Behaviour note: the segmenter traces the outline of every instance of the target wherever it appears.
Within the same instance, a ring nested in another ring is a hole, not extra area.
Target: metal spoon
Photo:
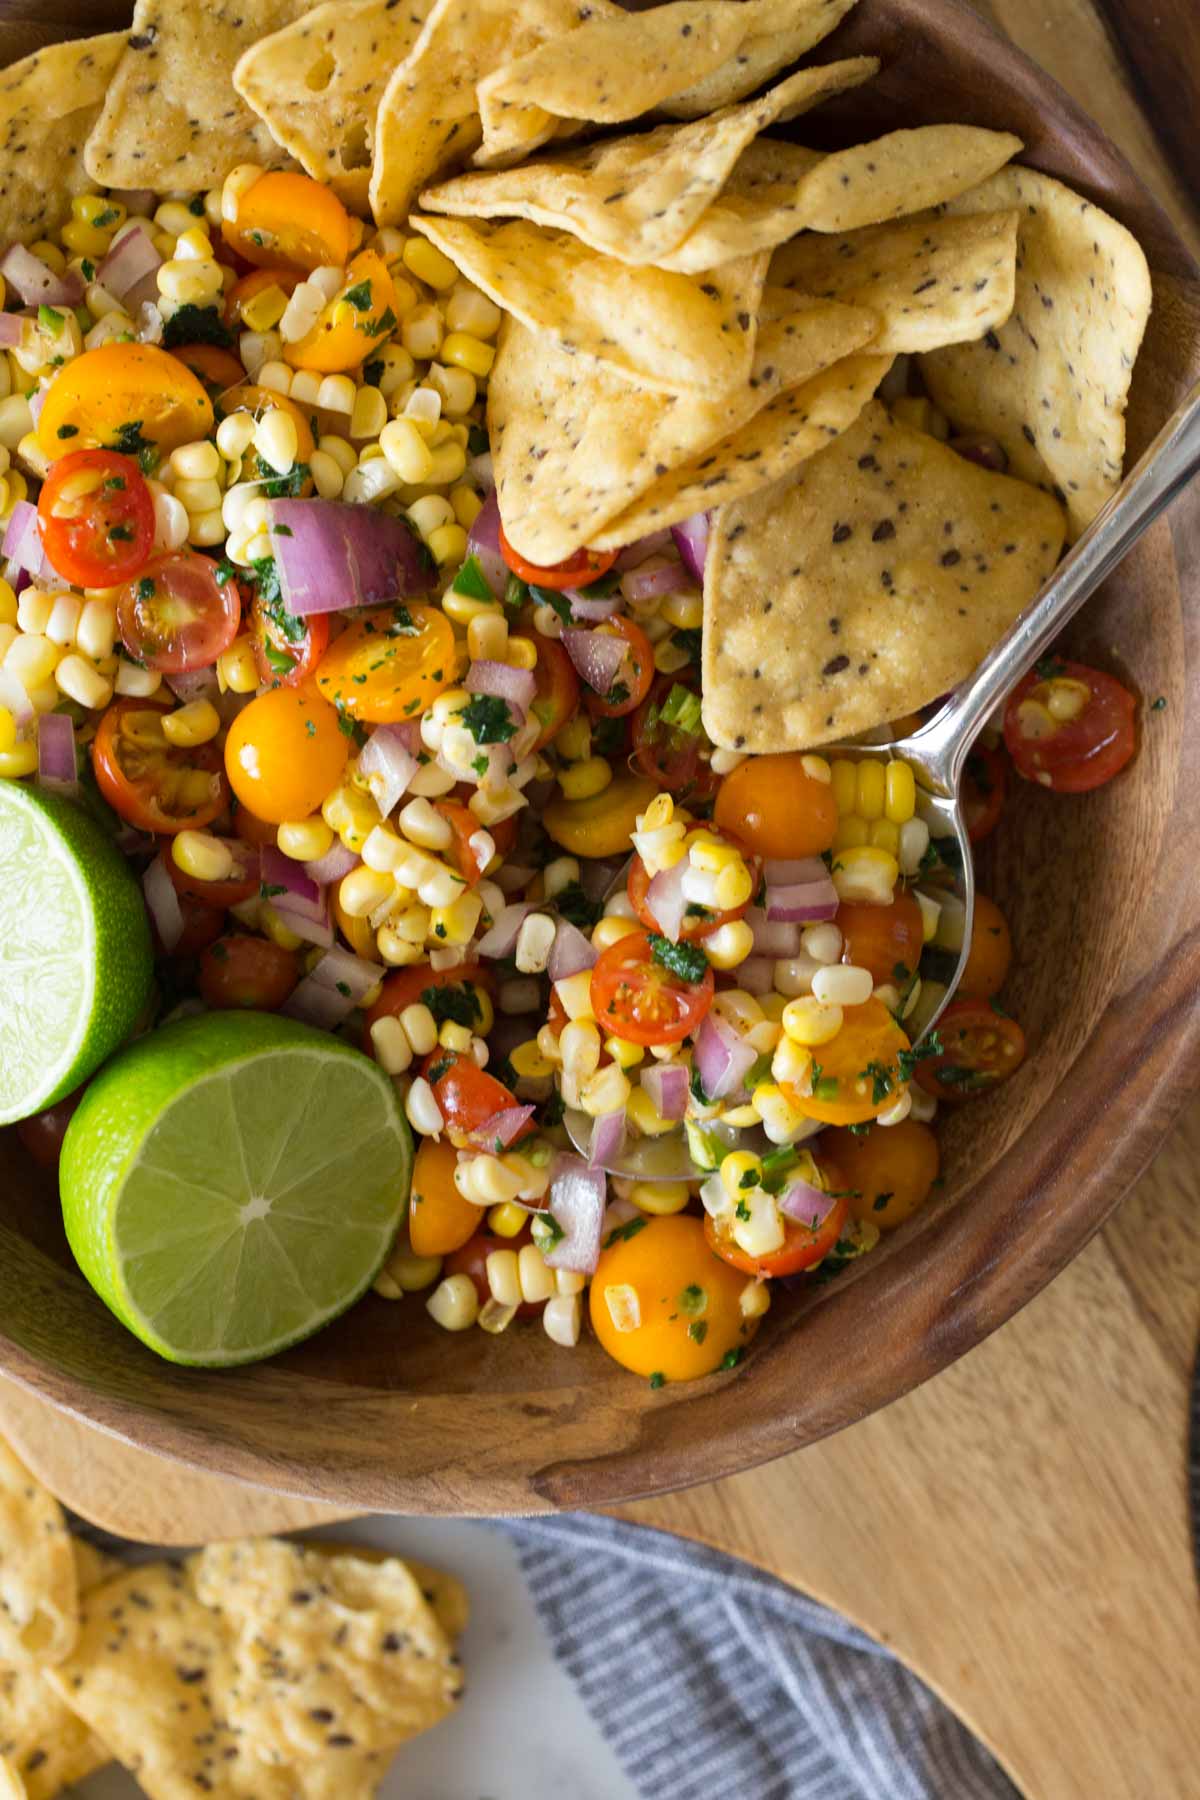
[[[924,1018],[922,1035],[930,1031],[953,996],[969,953],[975,892],[973,857],[960,797],[961,778],[970,748],[993,712],[1151,524],[1200,469],[1200,384],[1196,386],[1168,421],[1118,490],[1072,547],[1042,589],[973,673],[931,720],[910,736],[886,743],[822,746],[822,753],[861,760],[872,757],[907,760],[923,793],[925,815],[940,821],[942,837],[956,839],[962,866],[963,942],[954,972],[936,1009]],[[615,1173],[646,1180],[700,1179],[705,1174],[691,1162],[684,1133],[629,1145]],[[592,1121],[581,1113],[567,1112],[564,1120],[573,1143],[586,1156]],[[653,1144],[653,1168],[661,1164],[664,1172],[653,1172],[647,1147]]]

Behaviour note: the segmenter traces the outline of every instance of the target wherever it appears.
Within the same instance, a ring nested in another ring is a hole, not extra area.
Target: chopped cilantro
[[[251,564],[249,573],[255,585],[260,610],[286,644],[299,646],[305,642],[309,631],[306,621],[289,611],[284,603],[277,564],[273,556],[257,559]]]
[[[879,1212],[886,1210],[888,1204],[894,1197],[894,1193],[890,1191],[878,1193],[875,1197],[873,1203],[873,1210]]]
[[[870,1061],[861,1073],[864,1078],[869,1077],[872,1082],[872,1103],[879,1106],[893,1091],[895,1084],[891,1071],[885,1066],[877,1061]]]
[[[570,627],[574,622],[570,598],[567,593],[530,584],[528,591],[530,598],[537,604],[550,606],[564,626]]]
[[[203,195],[197,194],[187,203],[189,212],[196,217],[203,217],[205,210],[205,199]]]
[[[693,1066],[689,1084],[691,1093],[699,1105],[707,1107],[713,1103],[704,1086],[700,1071],[697,1066]]]
[[[262,649],[266,662],[274,675],[285,676],[291,673],[295,667],[295,660],[268,640],[263,642]]]
[[[144,436],[141,429],[143,420],[126,421],[117,429],[111,448],[120,453],[136,458],[144,474],[152,474],[158,465],[159,455],[157,446]]]
[[[452,592],[482,601],[494,601],[494,596],[491,588],[485,577],[477,555],[471,554],[466,560],[452,582]]]
[[[365,280],[343,292],[342,299],[358,311],[362,312],[369,311],[372,303],[372,292],[370,280]]]
[[[508,704],[501,696],[487,695],[475,695],[468,704],[458,715],[458,722],[469,731],[477,744],[503,743],[515,736],[516,728]]]
[[[657,1390],[662,1388],[665,1384],[665,1377],[662,1372],[656,1371],[649,1376],[649,1385],[652,1390]]]
[[[105,209],[90,222],[96,228],[102,229],[107,226],[116,223],[119,217],[118,209],[109,207]]]
[[[210,946],[207,952],[208,955],[219,962],[224,962],[228,960],[228,950],[225,944],[221,941],[217,941]]]
[[[903,1049],[898,1053],[897,1060],[901,1080],[905,1082],[911,1081],[920,1062],[927,1059],[945,1054],[945,1048],[939,1035],[935,1030],[915,1049]]]
[[[1040,681],[1050,681],[1066,676],[1066,665],[1059,659],[1053,656],[1047,656],[1038,660],[1035,665],[1035,673]]]
[[[81,271],[85,281],[89,283],[93,281],[95,277],[95,265],[91,260],[85,257],[81,259]]]
[[[588,930],[597,922],[603,910],[603,903],[589,901],[578,881],[570,883],[554,896],[554,903],[559,915],[581,929]]]
[[[688,1325],[688,1338],[698,1344],[702,1344],[705,1340],[708,1330],[708,1322],[704,1320],[697,1320]]]
[[[41,328],[56,337],[60,334],[65,323],[65,316],[63,312],[47,304],[40,304],[38,308],[38,323]]]
[[[726,1353],[721,1362],[720,1369],[726,1371],[734,1369],[741,1360],[743,1353],[742,1348],[734,1348]]]
[[[739,1221],[745,1222],[751,1220],[751,1213],[747,1204],[744,1200],[739,1198],[735,1207],[735,1215]]]
[[[379,387],[385,370],[385,362],[381,359],[374,359],[364,364],[362,373],[364,385]]]
[[[1166,710],[1167,706],[1167,700],[1165,696],[1159,695],[1151,704],[1150,711],[1157,713]]]
[[[348,983],[339,979],[335,984],[336,989],[342,996],[348,998],[352,996],[352,991]]]
[[[703,978],[709,966],[704,953],[697,945],[684,942],[676,943],[656,934],[651,934],[650,941],[653,960],[684,980],[698,984]]]
[[[621,575],[617,570],[611,570],[590,583],[578,588],[579,594],[588,599],[601,599],[610,597],[620,587]]]
[[[565,1235],[564,1229],[550,1212],[537,1212],[532,1218],[530,1228],[533,1242],[544,1254],[560,1243]]]
[[[912,970],[902,961],[897,961],[893,966],[892,974],[895,981],[902,986],[911,978]]]
[[[528,585],[515,574],[510,572],[503,597],[504,604],[514,609],[519,609],[530,599],[530,591]]]
[[[431,1087],[435,1087],[455,1066],[455,1056],[447,1055],[438,1058],[429,1068],[425,1077]]]
[[[946,1065],[937,1070],[937,1080],[945,1086],[964,1088],[970,1092],[988,1087],[997,1079],[994,1071],[980,1070],[958,1065]]]
[[[754,1169],[744,1171],[738,1182],[739,1189],[746,1190],[751,1190],[759,1185],[758,1176]]]
[[[305,732],[308,737],[315,737],[316,733],[316,724],[314,720],[309,719],[305,721]]]
[[[604,1241],[604,1248],[609,1248],[615,1243],[629,1241],[645,1228],[648,1222],[646,1216],[639,1215],[616,1227],[610,1232]]]
[[[260,882],[259,892],[260,897],[270,899],[287,892],[287,888],[283,885]]]
[[[356,329],[362,330],[373,336],[381,336],[391,332],[396,328],[398,321],[394,312],[389,306],[378,318],[368,321],[364,324],[356,324]]]
[[[472,759],[471,767],[474,773],[478,776],[482,778],[487,772],[489,764],[486,755],[481,754]]]
[[[549,1129],[561,1123],[564,1111],[564,1104],[560,1093],[555,1089],[543,1105],[539,1114],[539,1122],[544,1128]]]
[[[482,1018],[482,1012],[476,991],[470,983],[463,982],[429,987],[421,992],[421,1002],[429,1009],[438,1025],[450,1021],[472,1030]]]
[[[621,681],[615,681],[603,697],[608,706],[616,707],[624,705],[630,699],[630,690],[627,684]]]
[[[78,435],[79,428],[75,425],[71,424],[64,424],[58,428],[56,434],[59,439],[68,439]]]
[[[286,474],[280,475],[261,456],[255,455],[256,476],[261,482],[261,495],[266,498],[296,498],[310,476],[309,464],[296,462]]]
[[[110,541],[117,542],[131,542],[135,536],[133,526],[119,524],[111,527],[108,531],[107,536]]]
[[[163,346],[169,349],[185,344],[204,343],[227,349],[233,346],[233,334],[224,324],[221,311],[214,306],[198,307],[190,302],[180,306],[163,324]]]
[[[153,577],[144,576],[137,582],[137,596],[139,600],[145,602],[152,599],[156,591],[156,583]]]
[[[705,1290],[696,1283],[691,1283],[682,1290],[678,1298],[678,1309],[689,1317],[699,1317],[707,1310],[708,1298]]]
[[[338,704],[337,709],[337,721],[339,731],[359,748],[365,747],[369,737],[362,724],[348,714]]]
[[[692,663],[699,665],[701,658],[701,645],[702,633],[700,628],[683,628],[675,631],[673,640],[676,646],[685,651]]]
[[[469,454],[473,456],[488,454],[490,450],[490,441],[486,429],[478,424],[469,424],[468,429],[468,441],[467,446]]]
[[[390,637],[419,635],[421,628],[414,620],[407,606],[400,602],[395,602],[392,608],[392,619],[387,628],[386,635]]]

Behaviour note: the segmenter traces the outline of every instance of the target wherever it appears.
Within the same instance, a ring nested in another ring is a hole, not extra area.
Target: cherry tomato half
[[[220,913],[258,894],[260,885],[259,858],[256,848],[236,838],[224,839],[234,860],[234,868],[227,878],[217,881],[204,881],[188,874],[180,868],[173,855],[170,843],[164,843],[158,855],[179,895]]]
[[[228,805],[228,789],[221,771],[221,752],[215,740],[187,750],[170,745],[161,730],[161,713],[172,709],[167,703],[152,699],[123,698],[110,705],[101,719],[92,746],[93,769],[102,795],[123,820],[139,829],[167,835],[208,825]]]
[[[143,569],[152,552],[155,526],[154,503],[145,479],[133,459],[103,450],[80,450],[63,457],[51,467],[38,501],[38,519],[47,556],[63,579],[82,587],[116,586]]]
[[[261,820],[276,823],[306,818],[318,808],[340,779],[350,750],[349,740],[341,731],[338,715],[310,683],[302,687],[280,686],[256,697],[233,720],[225,743],[225,768],[238,802]]]
[[[469,1007],[477,987],[489,993],[494,982],[490,970],[475,962],[463,963],[446,970],[434,971],[426,961],[395,970],[384,979],[379,997],[366,1012],[364,1023],[364,1047],[373,1052],[370,1035],[372,1026],[380,1019],[399,1015],[409,1006],[422,1003],[424,994],[432,989],[457,990]]]
[[[465,1139],[498,1112],[520,1104],[505,1085],[479,1068],[469,1056],[438,1049],[431,1053],[422,1068],[422,1073],[429,1082],[449,1131]],[[527,1123],[513,1143],[530,1133],[534,1127]]]
[[[510,543],[501,524],[499,531],[499,547],[507,566],[520,578],[532,586],[539,586],[559,591],[587,586],[609,571],[617,559],[618,552],[602,552],[581,548],[570,558],[556,565],[545,567],[531,563],[519,554]]]
[[[635,712],[645,699],[653,682],[655,671],[653,647],[646,635],[634,621],[623,614],[595,628],[601,633],[614,635],[625,639],[627,648],[622,664],[607,695],[600,695],[589,690],[585,696],[585,704],[592,717],[618,718]]]
[[[342,290],[328,303],[310,331],[303,338],[284,345],[284,360],[293,367],[321,373],[339,373],[357,369],[378,345],[396,326],[396,292],[388,267],[376,251],[366,250],[355,256],[345,271]]]
[[[711,967],[706,966],[702,980],[692,983],[655,960],[649,935],[640,931],[628,933],[602,953],[592,970],[590,986],[592,1012],[604,1031],[640,1045],[653,1046],[677,1042],[696,1030],[713,1003],[714,979]]]
[[[884,906],[867,903],[843,902],[839,905],[835,921],[842,933],[844,942],[843,961],[868,969],[876,984],[887,983],[903,988],[917,969],[923,946],[923,926],[920,908],[911,895],[900,889],[895,895],[891,904]]]
[[[238,197],[236,218],[221,225],[225,243],[248,263],[255,266],[286,265],[307,273],[320,267],[344,268],[350,258],[353,227],[345,208],[329,187],[302,174],[273,170],[264,174]]]
[[[151,344],[112,342],[88,351],[64,364],[52,380],[37,420],[38,444],[50,462],[83,448],[102,447],[133,454],[147,446],[162,453],[209,435],[214,427],[213,405],[201,382],[179,358]]]
[[[679,674],[659,675],[633,718],[633,766],[680,799],[695,803],[710,799],[721,781],[710,767],[711,746],[699,718],[699,677],[684,671]]]
[[[144,566],[142,573],[126,585],[117,602],[117,617],[121,638],[130,655],[162,673],[175,674],[212,666],[237,635],[241,620],[241,598],[236,580],[219,583],[215,562],[189,549],[160,554]]]
[[[706,1213],[704,1220],[705,1235],[714,1252],[733,1267],[755,1277],[774,1278],[796,1274],[820,1262],[833,1248],[842,1234],[850,1212],[849,1195],[839,1193],[827,1215],[816,1228],[789,1217],[783,1217],[784,1242],[779,1249],[757,1259],[741,1249],[726,1227]]]
[[[529,628],[528,633],[538,652],[534,671],[535,695],[532,705],[533,716],[540,722],[541,729],[528,754],[535,754],[551,742],[578,711],[581,691],[579,678],[569,657],[561,644]]]
[[[278,1010],[288,999],[299,979],[299,969],[295,953],[284,949],[269,939],[248,934],[233,934],[219,938],[208,946],[201,957],[198,982],[201,997],[209,1007],[218,1010],[231,1009]]]
[[[458,665],[451,623],[437,607],[412,602],[400,606],[379,608],[361,614],[333,641],[317,669],[316,683],[324,697],[353,718],[376,723],[393,723],[420,716],[443,690],[454,684]]]
[[[831,1041],[814,1050],[812,1092],[805,1096],[789,1084],[780,1084],[788,1099],[806,1116],[829,1124],[846,1125],[868,1122],[892,1105],[905,1083],[899,1060],[900,1052],[909,1049],[909,1039],[880,1000],[873,997],[861,1005],[845,1007],[842,1027]]]
[[[1007,786],[1006,761],[999,751],[977,743],[967,758],[962,784],[962,806],[970,840],[973,844],[983,842],[996,827],[1003,812]]]
[[[831,783],[808,775],[799,752],[749,757],[722,779],[712,815],[716,824],[735,831],[740,839],[761,856],[774,859],[799,859],[818,855],[831,848],[839,814]]]
[[[1058,792],[1079,793],[1094,790],[1114,777],[1132,758],[1136,746],[1135,731],[1136,697],[1111,675],[1079,663],[1054,661],[1042,662],[1016,687],[1007,704],[1004,719],[1005,742],[1020,776]],[[1069,716],[1059,717],[1073,707],[1078,708]]]
[[[222,933],[226,917],[220,910],[204,905],[186,896],[180,896],[180,905],[183,921],[181,934],[169,953],[171,958],[177,961],[185,961],[196,957]],[[152,918],[151,926],[156,955],[168,955],[160,940]]]
[[[760,885],[761,866],[756,856],[744,855],[752,879],[751,898],[739,907],[718,911],[701,908],[685,913],[680,930],[680,941],[697,942],[709,936],[723,925],[743,917]],[[638,918],[650,933],[661,933],[662,928],[655,916],[648,898],[650,880],[640,854],[633,853],[627,878],[627,895]],[[743,848],[729,833],[714,831],[713,835],[735,844],[739,851]]]
[[[256,667],[262,682],[268,684],[296,686],[313,675],[329,644],[330,624],[328,615],[318,614],[303,618],[288,613],[281,616],[264,604],[261,594],[256,593],[251,605],[251,634]]]
[[[942,1055],[921,1061],[917,1068],[917,1078],[923,1088],[940,1100],[961,1101],[992,1090],[1016,1071],[1025,1057],[1026,1041],[1021,1027],[989,1001],[965,998],[953,1000],[937,1024],[937,1035],[944,1047]]]

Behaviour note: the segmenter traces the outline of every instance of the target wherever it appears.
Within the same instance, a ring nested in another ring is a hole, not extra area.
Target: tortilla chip
[[[82,1595],[110,1580],[123,1571],[125,1566],[119,1559],[78,1536],[73,1536],[71,1541],[76,1570],[78,1593]]]
[[[1067,506],[1070,539],[1079,535],[1120,484],[1124,459],[1126,406],[1131,375],[1152,305],[1151,278],[1143,251],[1125,228],[1059,182],[1026,168],[1011,168],[950,203],[951,214],[974,214],[1012,205],[1020,209],[1015,304],[1009,320],[977,344],[938,351],[922,360],[922,373],[930,393],[959,429],[994,434],[1006,450],[1012,472],[1054,493]]]
[[[774,253],[768,279],[788,289],[872,309],[883,323],[872,349],[893,354],[912,353],[975,340],[1008,318],[1014,302],[1018,213],[1007,211],[962,217],[924,217],[907,223],[878,225],[843,237],[807,232]]]
[[[470,1619],[470,1606],[466,1587],[454,1575],[406,1558],[404,1564],[420,1588],[438,1623],[452,1642],[465,1632]]]
[[[758,309],[768,258],[765,254],[725,264],[701,281],[653,267],[633,268],[597,253],[565,233],[546,233],[519,219],[501,225],[413,215],[409,221],[503,309],[571,354],[593,356],[631,379],[662,391],[715,398],[747,383],[750,374]]]
[[[57,1500],[37,1482],[4,1441],[0,1439],[0,1666],[18,1668],[34,1662],[43,1665],[58,1662],[71,1651],[77,1635],[78,1589],[72,1544]]]
[[[109,1751],[53,1690],[40,1670],[31,1666],[21,1670],[0,1670],[0,1765],[6,1765],[11,1778],[9,1792],[26,1800],[51,1800],[64,1788],[83,1779],[112,1760]],[[7,1791],[0,1783],[0,1796]]]
[[[410,55],[392,73],[378,107],[369,195],[372,212],[379,226],[404,220],[421,188],[445,170],[464,160],[482,138],[475,85],[493,70],[548,39],[573,31],[592,15],[614,11],[608,0],[521,0],[519,7],[510,0],[436,0]]]
[[[232,71],[241,54],[259,39],[292,22],[308,9],[309,0],[137,0],[127,46],[110,84],[103,111],[84,148],[84,162],[93,182],[114,187],[154,187],[164,191],[204,190],[220,184],[231,167],[246,162],[275,167],[287,160],[265,125],[232,91]]]
[[[655,483],[634,505],[608,524],[592,541],[597,548],[613,549],[709,508],[754,492],[818,453],[853,423],[892,365],[892,358],[867,354],[848,357],[802,386],[781,393],[737,431]]]
[[[665,100],[658,109],[663,115],[677,119],[695,119],[749,96],[830,34],[858,1],[855,0],[781,0],[767,11],[763,29],[748,36],[732,59],[701,79],[691,78],[691,85]]]
[[[394,1556],[378,1562],[348,1554],[324,1554],[279,1539],[210,1546],[189,1561],[198,1598],[221,1611],[233,1632],[237,1683],[228,1698],[229,1720],[254,1739],[261,1757],[282,1766],[343,1743],[359,1749],[387,1750],[435,1724],[452,1710],[463,1684],[451,1645],[410,1571]]]
[[[48,45],[0,72],[0,153],[4,169],[0,179],[0,243],[33,242],[58,226],[69,213],[72,197],[93,187],[82,160],[82,145],[97,119],[125,45],[125,33],[116,33]]]
[[[805,229],[843,234],[936,206],[978,179],[976,169],[995,170],[1022,146],[1009,134],[956,126],[933,126],[900,132],[826,156],[795,145],[760,138],[750,143],[730,176],[725,189],[684,240],[661,260],[661,266],[690,274],[714,267],[726,260],[783,244]]]
[[[706,567],[703,689],[705,726],[715,743],[753,753],[814,746],[851,736],[921,707],[968,676],[1050,574],[1061,550],[1065,520],[1056,502],[1026,484],[980,469],[934,439],[895,423],[881,404],[872,403],[846,435],[782,481],[716,513]]]
[[[328,184],[347,206],[360,213],[366,210],[375,122],[381,98],[392,71],[412,52],[434,0],[328,0],[243,52],[233,71],[233,87],[266,125],[276,143],[292,155],[312,177]]]
[[[464,175],[422,193],[421,204],[434,212],[476,218],[516,216],[550,228],[568,231],[592,248],[631,264],[653,263],[679,244],[719,192],[745,146],[771,123],[799,115],[828,95],[857,85],[878,71],[878,59],[863,57],[796,74],[759,99],[690,124],[663,126],[653,132],[608,140],[566,153],[560,159],[526,163],[518,168],[497,173]]]
[[[498,496],[508,538],[522,555],[544,565],[566,559],[673,468],[691,462],[787,388],[797,386],[868,341],[876,328],[874,314],[812,301],[760,329],[751,376],[744,390],[718,401],[665,395],[616,377],[592,360],[570,356],[511,319],[505,323],[489,385],[488,421]]]

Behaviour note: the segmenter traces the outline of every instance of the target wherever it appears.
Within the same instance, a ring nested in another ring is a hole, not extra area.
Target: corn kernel
[[[614,1329],[621,1333],[632,1332],[641,1326],[640,1304],[637,1290],[629,1284],[614,1284],[604,1287],[603,1296]]]
[[[870,826],[864,818],[854,814],[841,814],[839,818],[834,837],[833,848],[836,852],[846,849],[861,847],[869,842]]]
[[[429,480],[432,485],[451,486],[462,479],[466,468],[466,450],[458,441],[447,441],[431,446],[432,464]]]
[[[441,311],[436,305],[424,304],[416,307],[404,317],[401,327],[401,338],[403,346],[411,356],[420,361],[428,362],[437,357],[441,349],[444,329]]]
[[[390,874],[362,866],[351,871],[343,877],[338,890],[338,900],[341,907],[351,918],[365,917],[392,895],[395,884]]]
[[[886,777],[885,817],[899,827],[914,817],[916,803],[915,778],[911,766],[902,760],[894,759],[887,764]]]
[[[569,761],[583,760],[589,756],[591,744],[591,723],[587,714],[582,710],[562,728],[555,740],[555,750],[562,757]]]
[[[739,1310],[745,1319],[761,1318],[769,1310],[771,1303],[769,1282],[760,1280],[750,1280],[739,1293]]]
[[[883,850],[898,858],[900,839],[900,827],[888,818],[876,819],[870,826],[869,835],[869,844]]]
[[[374,1021],[370,1028],[370,1040],[377,1060],[386,1073],[394,1076],[404,1073],[411,1065],[413,1058],[413,1049],[399,1020],[393,1016],[387,1015]]]
[[[20,778],[33,773],[38,765],[38,756],[36,744],[31,740],[22,740],[6,750],[0,750],[0,778]]]
[[[364,384],[357,390],[351,412],[349,432],[352,438],[378,439],[388,422],[386,402],[378,389]]]
[[[660,674],[675,674],[686,668],[691,660],[690,653],[673,638],[666,638],[655,645],[654,656],[655,668]]]
[[[591,934],[592,945],[599,951],[605,950],[625,936],[637,932],[640,928],[637,921],[619,916],[607,916],[598,921]]]
[[[467,333],[477,338],[490,338],[496,335],[503,316],[499,307],[479,290],[469,283],[460,280],[455,286],[446,304],[446,320],[451,332]]]
[[[703,618],[703,596],[699,593],[681,593],[666,596],[662,603],[661,614],[672,625],[681,629],[700,629]]]
[[[581,1083],[579,1098],[580,1107],[591,1116],[596,1117],[619,1110],[627,1104],[632,1090],[628,1079],[619,1063],[613,1061],[598,1070]],[[566,1059],[564,1054],[564,1069],[566,1069]]]
[[[63,226],[60,233],[64,246],[75,255],[84,256],[94,259],[104,257],[108,252],[112,239],[111,232],[78,219],[73,219]]]
[[[428,538],[428,545],[438,564],[442,566],[462,564],[467,552],[467,533],[459,523],[455,522],[445,524],[435,529]]]
[[[277,828],[276,838],[278,847],[282,853],[299,862],[316,861],[326,855],[333,846],[333,832],[327,823],[317,814],[303,820],[281,823]]]
[[[0,705],[0,752],[6,753],[12,750],[17,740],[15,718],[11,710],[6,706]]]
[[[856,774],[856,799],[854,811],[869,822],[881,818],[884,810],[886,779],[884,767],[880,761],[870,758],[858,762]]]
[[[54,594],[32,586],[26,588],[17,602],[15,623],[24,634],[44,634],[54,606]]]
[[[453,523],[453,512],[449,503],[443,496],[427,495],[414,502],[408,510],[408,518],[427,544],[434,533],[442,527]],[[457,595],[452,591],[444,595],[444,610],[452,616],[449,603],[470,598],[466,596]],[[480,605],[495,606],[495,602],[475,602],[470,603],[477,609]],[[468,617],[476,616],[473,611]]]
[[[456,1274],[442,1280],[426,1303],[426,1309],[437,1324],[450,1331],[463,1331],[474,1325],[479,1315],[479,1302],[474,1282],[466,1274]]]
[[[834,863],[832,878],[840,900],[886,905],[891,903],[895,884],[899,877],[899,867],[895,856],[885,850],[868,845],[841,849]]]
[[[168,742],[180,748],[192,748],[208,742],[217,735],[221,726],[220,717],[210,700],[199,698],[163,716],[162,731]]]
[[[162,676],[159,671],[144,668],[119,656],[117,669],[113,684],[115,692],[124,697],[148,698],[157,692],[162,682]]]
[[[701,946],[711,966],[722,971],[728,971],[738,967],[752,953],[754,941],[752,928],[742,919],[725,922],[706,937]]]
[[[458,271],[455,265],[433,244],[423,237],[414,236],[405,243],[402,254],[403,265],[419,280],[438,291],[450,288],[458,281]]]
[[[573,1021],[592,1019],[590,986],[591,982],[591,970],[583,970],[571,976],[563,978],[554,983],[554,990],[569,1019]]]
[[[29,633],[16,639],[5,655],[4,664],[5,670],[16,677],[28,689],[38,686],[51,678],[61,658],[61,649],[42,634]]]
[[[14,624],[18,623],[19,605],[18,599],[12,587],[7,581],[0,578],[0,624]]]
[[[528,638],[521,635],[509,638],[505,658],[511,666],[530,671],[535,669],[537,661],[536,645]],[[590,726],[588,729],[590,742]]]
[[[467,944],[473,935],[482,913],[482,902],[475,892],[467,892],[448,904],[434,907],[431,912],[431,936],[447,946],[459,946]]]
[[[227,879],[233,870],[233,858],[228,845],[218,838],[204,831],[186,829],[173,836],[171,843],[172,859],[185,874],[202,881],[222,881]]]
[[[644,1135],[651,1136],[663,1135],[676,1129],[676,1122],[662,1117],[658,1112],[649,1093],[644,1087],[633,1088],[626,1108],[629,1121]]]
[[[802,995],[788,1002],[783,1011],[783,1027],[789,1038],[799,1045],[811,1048],[830,1042],[842,1028],[843,1020],[842,1007],[836,1003],[824,1002],[811,995]]]
[[[281,408],[271,406],[255,424],[253,443],[258,455],[278,474],[284,475],[290,472],[296,460],[299,444],[296,420]]]
[[[451,332],[440,345],[440,359],[444,362],[467,370],[476,377],[482,378],[489,375],[495,359],[495,347],[465,332]]]
[[[743,863],[739,862],[722,868],[715,878],[715,896],[718,907],[722,910],[733,910],[748,903],[753,894],[754,884],[750,869]]]
[[[633,1182],[628,1191],[628,1198],[640,1212],[656,1216],[670,1215],[682,1211],[689,1202],[689,1190],[686,1182]]]
[[[854,812],[857,800],[858,780],[858,765],[852,760],[845,758],[838,758],[832,764],[832,785],[839,814],[848,815]]]
[[[72,653],[63,658],[54,669],[54,679],[60,691],[82,706],[95,710],[107,706],[113,695],[113,682],[103,675],[85,657]],[[6,658],[6,668],[11,658]]]
[[[626,1070],[636,1067],[645,1059],[646,1051],[642,1046],[610,1034],[604,1041],[604,1046],[614,1061],[621,1069]]]
[[[582,1306],[578,1294],[568,1295],[557,1293],[546,1301],[542,1314],[543,1329],[551,1341],[563,1347],[573,1347],[578,1344],[582,1321]]]

